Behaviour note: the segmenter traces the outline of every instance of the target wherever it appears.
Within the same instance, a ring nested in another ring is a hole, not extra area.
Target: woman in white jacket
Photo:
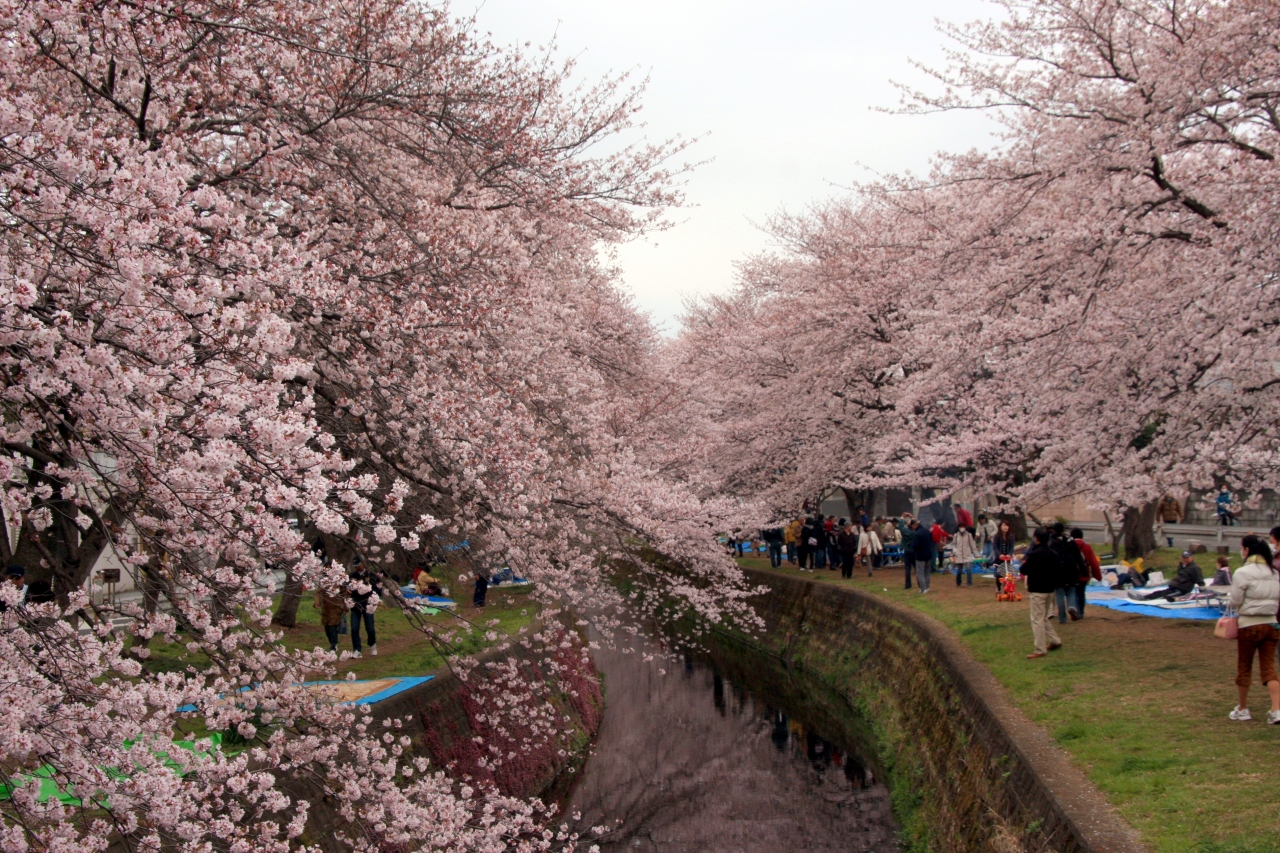
[[[1280,625],[1277,621],[1280,604],[1280,574],[1273,566],[1269,546],[1258,537],[1245,536],[1241,544],[1244,565],[1233,575],[1229,600],[1238,613],[1238,657],[1237,672],[1238,704],[1228,717],[1233,720],[1246,721],[1251,719],[1247,701],[1252,678],[1252,665],[1255,652],[1258,656],[1261,680],[1270,693],[1271,709],[1266,720],[1270,724],[1280,724],[1280,676],[1277,672],[1276,661],[1277,647],[1280,643]]]
[[[878,536],[872,526],[859,526],[858,553],[859,561],[866,567],[868,576],[873,576],[873,565],[876,561],[875,557],[882,552],[882,545]]]
[[[968,586],[972,586],[973,562],[978,559],[979,554],[976,540],[969,528],[960,526],[951,541],[952,550],[951,559],[955,573],[957,586],[961,585],[962,575],[967,575]]]

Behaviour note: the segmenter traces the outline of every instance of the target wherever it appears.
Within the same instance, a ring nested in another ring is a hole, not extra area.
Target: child
[[[1219,556],[1217,559],[1217,568],[1214,576],[1210,584],[1212,586],[1230,586],[1232,582],[1232,578],[1229,566],[1229,559],[1225,556]]]

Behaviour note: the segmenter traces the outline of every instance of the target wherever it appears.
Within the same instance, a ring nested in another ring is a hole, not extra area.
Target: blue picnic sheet
[[[1211,621],[1215,621],[1224,613],[1215,607],[1190,607],[1166,608],[1134,601],[1127,597],[1127,592],[1095,587],[1091,585],[1086,591],[1086,600],[1089,605],[1103,607],[1121,612],[1166,619],[1181,619]]]

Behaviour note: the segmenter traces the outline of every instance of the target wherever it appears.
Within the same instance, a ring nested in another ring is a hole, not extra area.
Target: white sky
[[[686,186],[687,207],[672,212],[677,227],[620,248],[618,259],[626,285],[665,332],[674,332],[684,298],[729,289],[734,279],[734,262],[771,245],[759,226],[779,209],[797,210],[878,173],[926,170],[932,153],[990,147],[992,123],[973,113],[921,116],[887,115],[874,109],[899,105],[899,94],[890,81],[928,87],[929,80],[909,64],[912,59],[940,66],[945,39],[935,28],[935,17],[958,22],[993,16],[995,9],[980,0],[900,0],[893,2],[814,0],[485,0],[476,15],[480,30],[491,32],[497,44],[546,44],[555,36],[562,56],[578,57],[578,74],[584,81],[611,72],[631,71],[649,78],[642,116],[648,138],[702,137],[687,155],[693,161],[710,160],[694,171]],[[476,0],[456,0],[455,12],[465,14]]]

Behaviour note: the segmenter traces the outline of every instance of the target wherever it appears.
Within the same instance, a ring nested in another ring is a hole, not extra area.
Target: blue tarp
[[[1088,605],[1102,607],[1128,613],[1159,618],[1215,621],[1223,614],[1215,607],[1194,607],[1165,608],[1134,601],[1126,597],[1121,598],[1102,593],[1094,593],[1090,591],[1085,594]]]

